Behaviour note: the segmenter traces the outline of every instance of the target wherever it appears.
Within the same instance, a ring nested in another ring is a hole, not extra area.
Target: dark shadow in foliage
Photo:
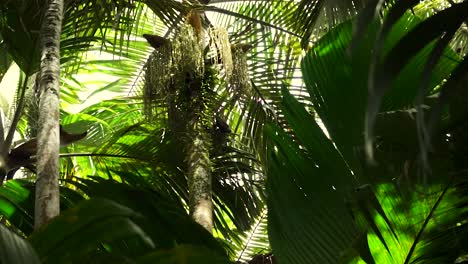
[[[186,245],[185,247],[197,247],[205,249],[197,255],[208,257],[212,256],[223,261],[218,263],[228,263],[225,249],[203,228],[192,220],[181,205],[174,202],[163,195],[142,186],[137,187],[126,184],[100,178],[82,179],[67,182],[77,190],[61,187],[63,214],[29,237],[32,244],[43,262],[50,263],[62,263],[66,262],[79,263],[107,263],[111,260],[121,263],[133,263],[133,259],[150,254],[144,259],[158,259],[156,250],[163,250],[176,259],[183,257],[183,250],[171,250],[177,245]],[[35,186],[27,181],[12,180],[0,189],[1,201],[0,208],[13,224],[22,227],[21,233],[29,232],[33,222],[29,216],[34,200],[32,195]],[[84,199],[83,194],[92,199]]]
[[[113,245],[119,245],[123,241],[128,241],[130,245],[139,245],[138,249],[141,253],[151,251],[155,246],[152,240],[137,223],[139,219],[144,217],[137,212],[129,208],[107,199],[97,198],[83,201],[75,206],[63,212],[60,216],[55,218],[32,234],[29,239],[44,263],[66,263],[73,262],[77,263],[83,257],[99,248],[103,245],[108,245],[106,249],[109,253],[129,256],[130,250],[121,251]]]
[[[224,253],[224,249],[220,246],[214,238],[200,226],[191,220],[184,208],[169,200],[157,192],[144,188],[131,186],[111,180],[107,180],[96,177],[92,180],[84,179],[77,179],[77,182],[69,182],[90,197],[97,197],[109,199],[132,209],[144,216],[143,218],[135,220],[145,231],[151,237],[158,248],[171,248],[177,244],[189,244],[206,246],[220,253]]]

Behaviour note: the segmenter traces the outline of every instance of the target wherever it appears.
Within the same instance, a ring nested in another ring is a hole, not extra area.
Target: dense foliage
[[[324,1],[320,0],[246,1],[202,1],[100,0],[66,1],[61,39],[61,133],[75,138],[61,149],[60,215],[38,230],[34,230],[34,206],[37,121],[37,75],[39,68],[39,31],[47,0],[0,1],[0,115],[0,216],[0,263],[282,263],[461,263],[468,260],[468,209],[467,145],[468,87],[467,39],[468,1]],[[193,216],[193,176],[201,172],[210,176],[213,218],[213,234]],[[13,85],[11,79],[15,74],[19,77]]]

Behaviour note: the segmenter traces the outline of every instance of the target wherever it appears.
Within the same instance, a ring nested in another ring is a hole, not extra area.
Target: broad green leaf
[[[369,246],[376,263],[446,263],[453,262],[459,255],[466,243],[460,238],[466,236],[467,227],[459,222],[468,209],[460,207],[466,197],[460,196],[452,184],[444,187],[435,185],[429,189],[416,186],[414,193],[404,197],[395,184],[381,184],[374,192],[384,211],[379,212],[374,211],[372,219],[383,237],[377,238],[376,233],[372,231],[368,233]],[[430,244],[439,245],[437,249],[429,246]],[[387,221],[383,218],[388,216]],[[388,221],[392,224],[390,228]]]
[[[298,143],[302,145],[310,155],[310,159],[324,172],[331,175],[320,180],[324,186],[333,186],[339,193],[344,194],[344,189],[353,184],[353,177],[345,161],[333,144],[327,137],[316,121],[296,99],[284,87],[283,92],[283,111],[286,119],[292,128],[294,133],[297,137]]]
[[[267,174],[268,206],[269,213],[268,218],[268,226],[270,242],[275,255],[281,263],[336,263],[342,254],[350,245],[356,234],[351,216],[345,205],[343,192],[347,190],[341,186],[337,189],[331,184],[334,180],[338,186],[342,180],[332,173],[326,173],[327,166],[317,163],[310,159],[288,135],[280,130],[270,126],[266,129],[266,134],[273,142],[269,155],[269,165]]]
[[[365,124],[366,107],[368,88],[367,89],[372,47],[376,38],[377,24],[370,25],[368,31],[355,44],[354,49],[349,54],[349,47],[352,35],[352,20],[339,25],[319,40],[313,48],[307,54],[302,63],[303,76],[315,110],[319,115],[337,148],[358,177],[361,164],[359,160],[363,154],[363,128]],[[382,99],[382,106],[376,118],[380,119],[380,113],[412,108],[421,86],[419,80],[434,45],[429,43],[429,45],[411,58],[394,79],[390,82],[388,91]],[[429,90],[423,97],[435,93],[431,90],[441,83],[443,79],[447,77],[457,64],[454,53],[445,49],[443,54],[430,77]],[[408,29],[412,29],[421,23],[421,19],[407,13],[395,24],[383,45],[384,50],[391,50],[400,39],[408,33]],[[404,126],[393,126],[393,130],[398,134],[406,134],[410,129]],[[387,128],[377,127],[383,123],[377,120],[375,129],[381,132]],[[382,136],[378,132],[375,136]]]
[[[34,211],[33,213],[34,203],[34,190],[29,189],[27,182],[20,181],[16,180],[10,180],[3,184],[0,188],[0,213],[5,217],[16,227],[26,234],[30,234],[33,229],[33,219]]]

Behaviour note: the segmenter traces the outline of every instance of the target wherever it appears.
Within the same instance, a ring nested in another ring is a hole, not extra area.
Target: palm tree
[[[53,218],[59,215],[60,206],[59,185],[59,148],[60,142],[59,127],[60,61],[60,37],[62,25],[63,13],[63,1],[50,1],[44,14],[43,25],[41,29],[41,66],[40,85],[38,93],[39,105],[39,124],[40,124],[37,142],[37,174],[35,206],[35,229],[39,228]]]
[[[171,256],[189,256],[194,262],[197,256],[210,263],[227,263],[226,257],[212,237],[188,220],[184,207],[189,203],[187,178],[189,169],[187,139],[203,138],[197,153],[206,166],[208,151],[212,175],[215,232],[234,245],[239,233],[229,230],[234,226],[243,231],[264,214],[263,193],[263,175],[258,170],[267,169],[268,231],[273,252],[281,263],[336,263],[339,259],[349,263],[360,258],[368,263],[400,261],[399,249],[407,253],[402,262],[428,258],[420,252],[451,252],[450,259],[462,254],[448,247],[451,231],[463,231],[465,226],[457,206],[463,204],[463,184],[444,185],[425,200],[426,208],[408,198],[427,217],[422,219],[406,212],[408,204],[394,204],[405,199],[391,184],[394,177],[403,185],[416,171],[414,153],[418,153],[417,144],[400,143],[391,131],[398,132],[395,125],[408,120],[410,107],[418,86],[404,83],[420,73],[420,59],[399,74],[391,96],[385,97],[376,119],[377,148],[374,159],[383,164],[377,168],[365,166],[363,129],[365,121],[367,89],[368,71],[378,23],[370,23],[381,1],[371,1],[357,24],[373,24],[376,28],[355,31],[354,49],[348,50],[352,34],[352,22],[342,23],[318,41],[319,36],[352,15],[338,16],[338,3],[322,1],[245,1],[240,5],[213,0],[208,6],[174,1],[149,1],[145,3],[159,18],[147,21],[141,16],[139,25],[148,33],[164,36],[174,45],[179,31],[189,11],[205,11],[212,25],[222,20],[229,34],[229,42],[239,47],[252,46],[239,54],[236,77],[249,75],[251,81],[227,79],[229,67],[215,60],[210,65],[223,65],[211,76],[219,76],[207,85],[195,85],[193,98],[185,88],[171,95],[171,89],[147,90],[153,71],[170,75],[166,68],[159,67],[165,53],[158,49],[154,51],[133,35],[129,39],[136,39],[107,51],[134,63],[100,61],[79,64],[82,69],[93,66],[129,82],[115,81],[104,88],[109,89],[133,82],[145,91],[146,110],[151,122],[141,119],[140,91],[133,89],[130,97],[102,102],[74,114],[63,114],[62,122],[69,131],[80,132],[86,127],[89,137],[66,150],[88,154],[65,153],[62,165],[67,184],[62,189],[63,208],[73,207],[86,196],[101,199],[86,201],[50,223],[49,227],[29,239],[43,262],[58,256],[64,261],[89,257],[129,259],[164,261]],[[10,181],[1,189],[7,205],[2,210],[10,213],[8,219],[26,235],[31,234],[27,193],[34,187],[23,181]],[[64,19],[71,16],[80,26],[108,25],[109,31],[119,29],[119,25],[105,20],[99,23],[80,22],[79,12],[110,10],[109,17],[126,21],[145,6],[136,2],[130,7],[116,2],[107,9],[98,4],[88,5],[84,2],[66,7]],[[459,60],[448,50],[429,85],[432,89],[455,68]],[[203,75],[180,78],[152,79],[156,84],[166,80],[170,85],[156,87],[189,87],[188,83],[207,81],[207,66]],[[396,26],[385,47],[390,47],[403,35],[399,29],[413,26],[421,21],[410,15]],[[302,47],[309,52],[301,67],[308,91],[294,80],[301,77],[298,67]],[[442,222],[442,230],[424,228],[444,216],[445,209],[454,217]],[[308,112],[317,113],[330,134],[330,141]],[[131,77],[146,64],[146,84],[139,85],[140,79]],[[74,243],[87,228],[92,235],[90,243]],[[222,122],[229,124],[232,135],[219,137]],[[9,236],[28,253],[35,254],[23,240]],[[414,230],[405,234],[408,227],[398,219],[402,211]],[[76,219],[74,229],[66,232],[68,219]],[[395,8],[400,11],[410,9],[417,1]],[[185,124],[193,124],[199,121],[197,129],[187,130]],[[223,58],[215,49],[208,49],[206,53]],[[222,151],[207,146],[215,144],[218,138]],[[381,65],[376,63],[375,73],[382,77]],[[103,44],[124,38],[111,38],[103,38]],[[192,116],[184,110],[196,104]],[[77,180],[75,174],[84,178],[88,175],[102,176]],[[119,226],[119,232],[110,232],[112,225]],[[8,27],[2,27],[2,37],[7,36]],[[446,203],[452,196],[461,202]],[[405,146],[401,152],[394,148],[398,144]],[[426,250],[432,244],[440,251]],[[40,243],[47,240],[55,235],[56,241]],[[71,91],[66,81],[63,92]],[[408,184],[409,189],[421,186]]]
[[[153,104],[151,97],[167,101],[168,117],[168,122],[173,133],[181,137],[179,144],[184,149],[188,179],[189,207],[192,218],[211,232],[213,228],[213,219],[211,163],[209,157],[212,143],[208,133],[211,127],[210,120],[213,114],[211,103],[206,96],[212,83],[213,73],[209,74],[209,69],[205,69],[203,52],[205,40],[201,23],[201,16],[191,11],[187,20],[178,30],[176,38],[172,43],[160,37],[145,35],[156,50],[147,66],[145,96],[148,110],[150,113]],[[168,73],[175,77],[167,78]],[[158,98],[158,93],[164,98]]]
[[[260,179],[257,175],[257,178],[252,180],[245,178],[246,181],[239,185],[234,181],[236,177],[214,185],[222,192],[215,195],[215,202],[217,202],[219,207],[217,210],[218,229],[226,235],[235,237],[235,233],[231,231],[222,213],[227,212],[229,217],[233,220],[235,225],[242,229],[248,228],[249,224],[262,207],[261,201],[258,197],[259,193],[249,191],[254,189]],[[216,174],[229,176],[234,173],[244,173],[255,171],[249,168],[249,164],[253,164],[253,158],[248,152],[237,150],[230,146],[223,146],[223,150],[221,154],[217,153],[214,161]],[[125,141],[125,135],[137,132],[143,133],[145,128],[141,120],[140,123],[128,125],[130,122],[123,123],[126,127],[121,123],[114,127],[120,135],[108,140],[106,145],[101,147],[106,153],[93,153],[92,156],[98,157],[111,156],[117,156],[108,150],[116,143],[121,145],[121,140]],[[162,177],[162,181],[165,181],[166,186],[172,182],[183,185],[180,190],[177,186],[167,186],[172,196],[180,197],[179,194],[185,199],[187,192],[184,185],[188,184],[185,182],[185,175],[180,173],[177,165],[183,163],[184,160],[176,155],[176,160],[170,168],[171,178]],[[120,156],[121,160],[121,167],[125,166],[134,166],[136,163],[134,158],[138,156],[139,160],[147,166],[149,162],[154,162],[151,151],[142,151],[149,154],[150,159],[136,155],[127,155],[136,148],[132,148],[123,149],[126,153]],[[154,133],[149,133],[148,138],[151,143],[144,146],[153,146],[160,141]],[[208,123],[207,127],[211,130],[214,123],[221,122],[217,120],[203,121]],[[89,141],[96,140],[92,136],[94,131],[92,126],[90,132],[91,136]],[[106,115],[107,113],[100,110],[95,115]],[[98,158],[92,162],[98,166]],[[175,144],[171,140],[163,143]],[[143,169],[149,171],[151,174],[156,173],[152,170]],[[26,228],[21,230],[27,233],[28,228]],[[88,110],[91,112],[95,111],[92,107]],[[213,130],[220,130],[219,125]],[[154,169],[158,170],[162,167],[158,166]],[[66,15],[64,25],[67,25]],[[153,128],[151,129],[155,132],[160,132]],[[163,157],[172,155],[158,155]],[[102,120],[100,125],[107,121]],[[227,163],[228,166],[219,166]],[[168,172],[164,172],[163,176],[168,174]],[[12,151],[7,156],[11,157]],[[123,179],[128,181],[128,176]],[[14,9],[9,5],[10,10]],[[224,108],[230,105],[223,105]],[[155,128],[161,125],[156,124]],[[21,90],[25,92],[25,87]],[[132,162],[127,162],[130,158]],[[236,213],[236,218],[232,214]],[[224,142],[227,140],[221,138]],[[116,150],[116,147],[110,150]],[[163,187],[159,186],[157,187],[163,189]],[[231,213],[232,209],[236,210]],[[74,10],[71,8],[66,10]],[[98,148],[96,152],[100,152]],[[115,101],[110,103],[115,104]],[[133,139],[133,144],[136,145]],[[113,167],[118,169],[119,167]],[[209,134],[214,134],[215,132]]]

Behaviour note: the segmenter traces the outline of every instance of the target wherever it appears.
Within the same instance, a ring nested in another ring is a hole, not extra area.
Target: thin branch
[[[28,76],[25,76],[23,83],[21,87],[20,96],[13,118],[13,119],[6,138],[2,145],[0,145],[0,155],[4,156],[8,153],[10,146],[12,143],[15,130],[20,118],[24,105],[26,88],[27,86]]]

